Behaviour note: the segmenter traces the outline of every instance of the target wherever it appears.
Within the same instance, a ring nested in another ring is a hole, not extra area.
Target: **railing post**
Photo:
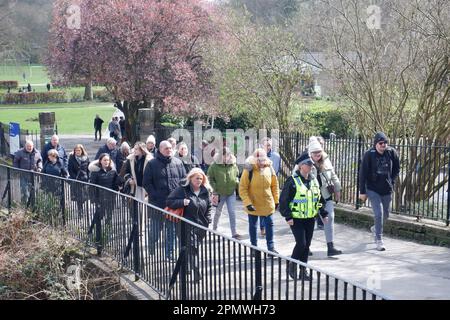
[[[61,188],[60,205],[61,209],[62,219],[63,226],[67,225],[66,224],[65,211],[65,181],[64,179],[60,179],[61,183]]]
[[[11,174],[10,169],[11,168],[7,167],[7,177],[8,199],[8,210],[9,214],[11,214],[12,204],[11,187]]]
[[[359,196],[360,189],[359,189],[360,169],[361,164],[362,160],[361,154],[362,150],[362,146],[363,142],[361,136],[362,135],[358,135],[358,144],[357,153],[358,151],[357,157],[358,161],[357,163],[356,182],[356,191],[355,208],[357,211],[360,207]]]
[[[255,292],[253,296],[253,300],[261,300],[262,298],[262,272],[261,255],[261,251],[255,249]]]
[[[139,222],[138,203],[137,201],[133,199],[132,212],[133,225],[133,229],[135,230],[134,234],[133,243],[133,265],[135,276],[135,281],[139,280],[138,274],[140,271],[140,253],[139,246],[140,232],[139,228],[140,224]]]
[[[180,291],[181,300],[186,300],[187,298],[187,287],[186,278],[187,274],[186,265],[187,260],[186,258],[186,254],[182,254],[180,258],[181,258],[180,275]],[[180,221],[180,251],[184,252],[186,251],[187,239],[187,235],[186,224],[184,221]]]

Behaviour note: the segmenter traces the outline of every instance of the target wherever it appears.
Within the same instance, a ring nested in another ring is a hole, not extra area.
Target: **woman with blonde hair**
[[[172,209],[184,208],[183,217],[207,228],[211,222],[211,211],[212,207],[210,199],[212,191],[208,178],[200,168],[194,168],[188,173],[185,184],[172,191],[167,200],[167,206]],[[194,282],[200,281],[202,277],[198,265],[198,259],[199,247],[206,234],[206,230],[193,226],[188,229],[186,243],[188,253],[189,265],[194,274]]]
[[[240,180],[239,189],[239,194],[242,199],[245,212],[248,214],[250,240],[252,245],[257,246],[257,233],[258,217],[262,220],[266,231],[267,250],[277,253],[274,247],[273,234],[273,220],[272,216],[279,204],[279,187],[276,174],[272,166],[272,161],[268,158],[264,149],[256,149],[251,157],[246,160],[246,164]]]
[[[127,158],[127,160],[123,166],[120,174],[125,180],[125,188],[129,187],[130,192],[129,193],[135,197],[140,200],[145,201],[145,190],[143,187],[143,177],[146,166],[153,157],[146,147],[146,143],[137,141],[134,146],[133,151]]]

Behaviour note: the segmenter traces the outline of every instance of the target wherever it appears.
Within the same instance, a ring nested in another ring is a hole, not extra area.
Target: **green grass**
[[[45,88],[45,85],[50,82],[47,72],[46,68],[42,65],[20,66],[10,66],[0,65],[0,80],[15,80],[19,81],[19,86],[25,86],[29,83],[37,88],[36,84],[39,84]],[[25,73],[26,77],[24,80],[23,73]]]
[[[97,113],[105,122],[103,128],[107,125],[115,110],[112,103],[90,102],[83,102],[79,103],[55,104],[12,105],[0,105],[0,122],[15,122],[20,123],[21,128],[31,130],[39,130],[39,112],[55,112],[58,129],[59,134],[86,134],[93,133],[93,121]]]

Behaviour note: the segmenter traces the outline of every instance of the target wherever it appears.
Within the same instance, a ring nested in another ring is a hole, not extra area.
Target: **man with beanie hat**
[[[382,251],[386,250],[382,238],[384,222],[389,218],[389,209],[392,198],[392,194],[395,181],[399,174],[400,168],[399,158],[396,150],[388,146],[388,138],[382,131],[375,134],[373,141],[373,146],[370,150],[366,152],[361,163],[359,184],[360,192],[359,198],[364,202],[369,198],[374,212],[374,219],[375,225],[370,228],[374,236],[378,251]]]

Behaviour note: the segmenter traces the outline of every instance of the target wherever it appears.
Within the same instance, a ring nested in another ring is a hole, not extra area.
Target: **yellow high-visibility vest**
[[[311,180],[310,189],[306,187],[299,176],[295,175],[291,177],[293,177],[296,188],[296,193],[293,199],[290,203],[289,206],[291,210],[293,218],[300,219],[314,218],[317,214],[319,210],[322,205],[320,202],[320,197],[321,197],[319,184],[316,178]]]

